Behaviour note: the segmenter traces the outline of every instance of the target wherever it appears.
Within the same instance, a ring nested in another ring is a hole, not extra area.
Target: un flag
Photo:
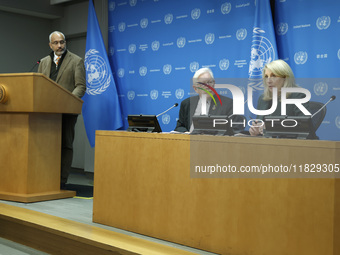
[[[253,92],[253,104],[257,105],[257,101],[261,93],[263,93],[263,89],[262,72],[266,64],[278,59],[277,47],[276,43],[275,32],[273,24],[272,12],[271,11],[270,0],[257,0],[255,10],[255,17],[254,21],[252,42],[251,49],[251,54],[249,66],[249,80],[248,87],[251,87]]]
[[[89,1],[86,49],[85,59],[86,79],[87,88],[85,96],[83,98],[84,102],[82,111],[83,115],[86,132],[91,146],[95,147],[95,130],[115,130],[123,126],[119,100],[116,87],[101,33],[92,0]]]

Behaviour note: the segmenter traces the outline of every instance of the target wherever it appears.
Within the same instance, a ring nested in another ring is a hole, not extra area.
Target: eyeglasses
[[[214,85],[215,84],[215,80],[209,80],[204,83],[207,83],[209,85]]]
[[[51,44],[56,45],[58,45],[60,42],[60,45],[64,45],[66,41],[62,40],[61,41],[57,41],[51,42]]]
[[[198,80],[197,83],[201,84],[214,85],[215,84],[215,80]]]

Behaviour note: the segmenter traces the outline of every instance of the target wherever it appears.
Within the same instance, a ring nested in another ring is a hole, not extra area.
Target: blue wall
[[[183,1],[175,0],[109,0],[109,56],[115,78],[123,113],[126,118],[128,114],[159,114],[174,104],[193,94],[190,90],[190,80],[197,69],[203,67],[210,67],[216,78],[247,78],[249,74],[249,67],[255,11],[255,0],[187,0]],[[340,47],[336,39],[340,33],[340,19],[339,14],[340,2],[332,0],[321,1],[317,0],[278,0],[273,3],[273,16],[279,58],[286,60],[291,66],[296,76],[303,78],[321,78],[302,86],[310,90],[314,101],[327,102],[331,95],[335,95],[339,98],[329,104],[327,116],[318,131],[319,138],[330,140],[340,140],[340,83],[335,79],[322,79],[339,77],[340,65]],[[179,107],[177,107],[158,118],[164,132],[175,128]],[[125,122],[125,129],[129,125]]]

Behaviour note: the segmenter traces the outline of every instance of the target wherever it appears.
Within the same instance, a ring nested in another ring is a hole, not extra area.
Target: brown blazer
[[[86,81],[85,76],[86,78],[85,68],[83,59],[76,55],[68,51],[64,58],[60,67],[56,81],[60,85],[71,92],[71,93],[80,98],[85,94],[86,88]],[[42,59],[39,65],[38,72],[50,77],[50,73],[52,61],[50,54]]]

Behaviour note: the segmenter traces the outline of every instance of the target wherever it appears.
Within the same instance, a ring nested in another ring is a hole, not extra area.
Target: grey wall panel
[[[49,53],[48,39],[48,35],[52,27],[52,21],[45,19],[7,12],[0,11],[0,28],[1,40],[0,44],[1,46],[0,69],[0,73],[12,73],[29,72],[38,59],[43,57]]]

